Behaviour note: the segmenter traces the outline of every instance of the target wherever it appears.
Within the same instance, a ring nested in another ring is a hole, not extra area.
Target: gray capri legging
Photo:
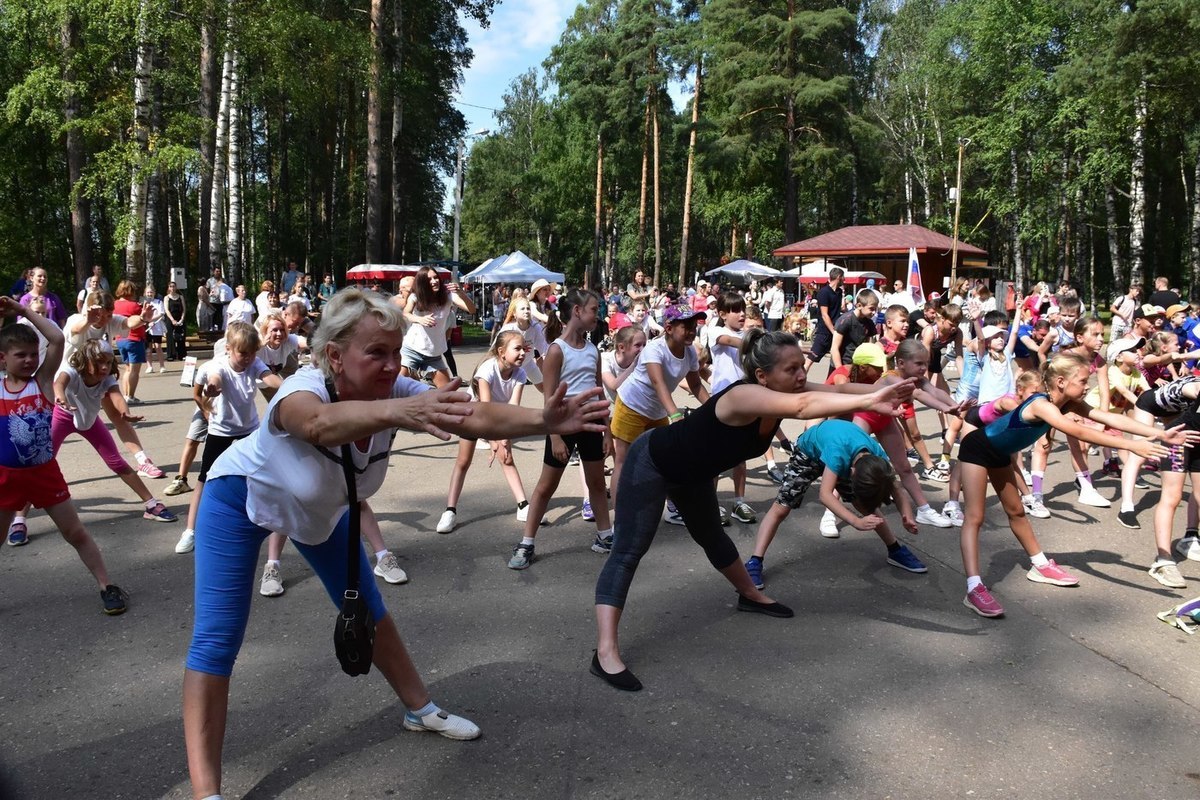
[[[621,473],[618,494],[620,498],[615,514],[613,547],[598,578],[595,599],[596,604],[623,608],[633,577],[641,558],[648,552],[660,524],[664,501],[669,497],[675,505],[694,541],[701,546],[713,567],[721,570],[740,560],[737,549],[722,527],[716,489],[711,475],[697,475],[694,481],[687,484],[669,484],[654,463],[649,450],[650,432],[639,437],[631,446]]]

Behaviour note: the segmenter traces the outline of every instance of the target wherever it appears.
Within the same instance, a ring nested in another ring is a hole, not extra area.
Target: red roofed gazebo
[[[773,250],[775,257],[798,260],[821,258],[834,259],[853,271],[875,271],[887,276],[888,282],[906,279],[909,249],[915,248],[920,265],[925,292],[942,291],[944,279],[950,275],[952,242],[950,237],[918,225],[908,224],[883,224],[846,227]],[[958,271],[988,268],[988,252],[959,240],[958,246]]]

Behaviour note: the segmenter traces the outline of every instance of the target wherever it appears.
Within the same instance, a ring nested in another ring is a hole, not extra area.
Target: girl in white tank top
[[[585,432],[566,437],[547,436],[542,473],[531,497],[522,540],[514,549],[508,566],[513,569],[524,569],[533,561],[534,540],[549,501],[557,490],[572,451],[579,451],[588,503],[584,511],[593,511],[597,532],[592,547],[594,551],[605,554],[611,549],[612,535],[604,471],[604,441],[601,433]],[[565,396],[573,397],[601,386],[599,353],[588,337],[598,320],[599,297],[587,290],[572,290],[560,299],[558,307],[564,327],[562,336],[549,345],[542,365],[545,396],[553,397],[565,383]]]

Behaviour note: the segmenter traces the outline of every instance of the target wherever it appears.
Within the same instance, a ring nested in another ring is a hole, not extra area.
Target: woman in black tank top
[[[714,478],[740,462],[762,454],[784,418],[813,419],[864,410],[895,414],[900,404],[912,396],[912,382],[903,382],[872,392],[868,386],[807,386],[801,349],[792,334],[754,330],[747,333],[742,346],[743,379],[715,395],[692,415],[669,426],[648,431],[632,443],[620,481],[613,547],[596,584],[598,639],[590,670],[612,686],[629,691],[640,690],[641,684],[626,667],[619,652],[617,630],[628,591],[639,562],[652,543],[667,497],[673,501],[694,540],[703,548],[708,560],[739,591],[738,610],[790,618],[793,611],[756,590],[734,545],[721,526]]]

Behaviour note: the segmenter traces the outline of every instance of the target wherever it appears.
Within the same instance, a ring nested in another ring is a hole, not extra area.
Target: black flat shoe
[[[759,613],[770,616],[780,618],[792,618],[795,614],[790,608],[778,602],[766,603],[762,603],[751,600],[739,594],[738,598],[737,609],[744,612]]]
[[[599,677],[611,686],[624,691],[639,691],[643,688],[641,683],[627,668],[616,674],[607,673],[601,665],[598,658],[598,654],[594,650],[590,670],[591,674]]]

